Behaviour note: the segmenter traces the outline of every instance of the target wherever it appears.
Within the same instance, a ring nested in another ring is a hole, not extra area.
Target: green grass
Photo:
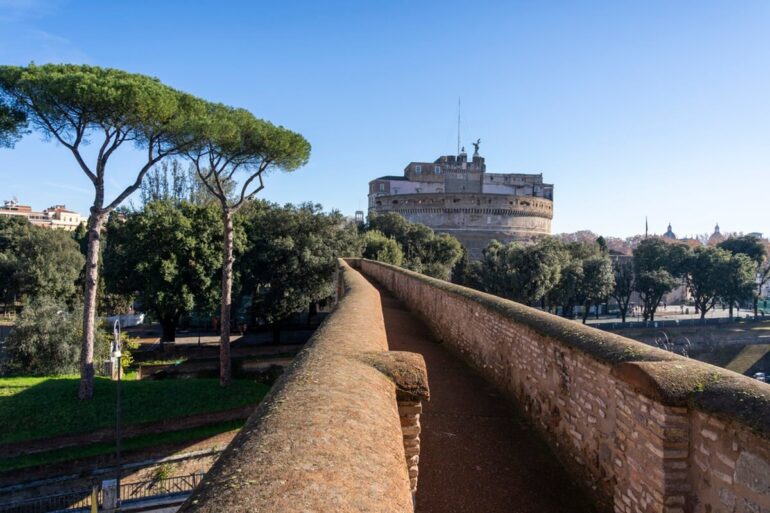
[[[176,359],[167,359],[163,360],[163,359],[143,361],[139,362],[134,362],[133,366],[146,365],[173,365],[182,363],[187,360],[183,358],[178,358]]]
[[[166,444],[176,444],[196,441],[240,428],[244,425],[245,420],[234,420],[188,429],[157,434],[141,435],[122,441],[122,452],[128,452]],[[105,442],[56,450],[40,453],[9,458],[0,459],[0,472],[8,471],[90,457],[113,453],[115,449],[115,442]]]
[[[79,401],[77,397],[78,379],[75,375],[54,377],[22,377],[0,378],[0,444],[43,438],[66,434],[85,433],[114,425],[117,382],[104,378],[96,378],[94,396],[92,401]],[[123,422],[127,425],[154,421],[212,411],[218,411],[258,403],[268,391],[269,386],[249,380],[234,380],[229,388],[220,387],[217,379],[181,379],[179,380],[145,381],[124,380],[122,386]]]

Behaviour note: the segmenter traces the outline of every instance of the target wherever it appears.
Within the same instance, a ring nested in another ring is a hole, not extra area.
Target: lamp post
[[[121,385],[122,371],[121,356],[122,358],[120,335],[120,326],[119,319],[116,319],[113,328],[114,340],[112,354],[113,360],[117,366],[117,372],[118,376],[117,381],[116,420],[116,447],[117,469],[117,477],[116,481],[117,487],[116,491],[117,505],[120,506],[121,480],[121,415],[122,411],[121,396]]]

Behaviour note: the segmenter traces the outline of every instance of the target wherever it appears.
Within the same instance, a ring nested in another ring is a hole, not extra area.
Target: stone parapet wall
[[[595,498],[601,511],[679,513],[700,512],[770,513],[770,386],[737,374],[570,321],[510,301],[377,262],[356,259],[352,264],[378,281],[426,321],[438,338],[522,407],[568,469]]]
[[[388,350],[379,292],[360,275],[341,261],[337,291],[339,303],[273,388],[179,511],[184,512],[362,512],[412,512],[419,458],[419,417],[421,401],[428,398],[426,367],[421,355]]]
[[[481,258],[482,252],[493,238],[505,243],[517,240],[528,241],[551,233],[551,220],[553,216],[553,201],[540,197],[504,195],[500,194],[446,193],[424,193],[377,196],[376,203],[369,210],[377,213],[396,212],[412,222],[426,225],[436,231],[453,235],[459,239],[474,260]]]
[[[552,220],[553,214],[553,201],[542,197],[499,194],[471,193],[417,193],[413,194],[402,194],[374,195],[374,211],[393,211],[404,210],[427,211],[431,209],[440,209],[449,213],[490,214],[511,217],[534,216]]]

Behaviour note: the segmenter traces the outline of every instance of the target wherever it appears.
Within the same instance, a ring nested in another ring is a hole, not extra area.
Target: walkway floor
[[[386,328],[390,349],[422,353],[427,364],[431,398],[423,407],[418,489],[416,513],[456,513],[559,512],[580,513],[593,511],[590,503],[571,480],[548,447],[525,421],[519,412],[477,374],[433,339],[426,326],[400,302],[377,284],[373,283],[380,291]]]

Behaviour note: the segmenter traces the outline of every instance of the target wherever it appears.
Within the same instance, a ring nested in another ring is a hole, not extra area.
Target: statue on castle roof
[[[479,155],[480,137],[476,142],[472,143],[474,147],[474,156],[478,156]]]

